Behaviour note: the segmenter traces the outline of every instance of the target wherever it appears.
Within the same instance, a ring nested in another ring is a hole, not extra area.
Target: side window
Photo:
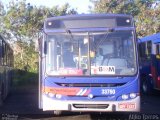
[[[6,65],[6,46],[4,40],[2,43],[2,64],[5,65]]]
[[[160,44],[157,44],[156,47],[156,55],[160,55]]]
[[[152,47],[152,42],[150,41],[148,41],[146,45],[146,56],[149,61],[151,57]]]
[[[9,63],[9,66],[12,66],[11,63],[12,56],[11,51],[11,49],[9,49],[8,59]]]
[[[152,42],[150,41],[146,42],[144,42],[139,44],[139,54],[140,60],[144,61],[149,60],[150,60],[151,56],[150,58],[152,51]]]
[[[0,65],[6,65],[10,66],[13,65],[13,52],[8,45],[9,44],[6,44],[4,40],[2,40],[4,39],[0,37]]]
[[[7,44],[6,45],[6,65],[9,66],[9,48]]]
[[[140,43],[139,46],[139,56],[141,60],[145,60],[146,57],[145,52],[146,50],[145,43]]]
[[[2,65],[2,39],[0,37],[0,65]]]
[[[10,51],[10,56],[9,54],[10,60],[10,66],[13,67],[13,62],[14,58],[13,57],[13,52],[11,48]]]

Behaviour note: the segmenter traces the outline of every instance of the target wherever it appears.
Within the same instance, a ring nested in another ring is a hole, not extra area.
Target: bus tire
[[[152,78],[148,77],[144,77],[146,78],[142,79],[142,93],[147,95],[151,95],[153,92]]]
[[[54,115],[58,116],[62,114],[62,111],[58,110],[54,110]]]

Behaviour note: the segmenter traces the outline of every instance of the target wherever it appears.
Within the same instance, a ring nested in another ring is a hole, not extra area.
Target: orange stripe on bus
[[[45,87],[44,90],[45,93],[50,93],[48,92],[55,94],[68,95],[76,95],[80,90],[80,88],[61,88],[49,87]]]

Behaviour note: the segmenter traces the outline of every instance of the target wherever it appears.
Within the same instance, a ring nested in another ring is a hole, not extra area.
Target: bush
[[[30,72],[23,70],[17,69],[19,70],[14,70],[13,85],[19,85],[17,86],[21,85],[19,86],[28,85],[34,85],[38,84],[38,73]]]

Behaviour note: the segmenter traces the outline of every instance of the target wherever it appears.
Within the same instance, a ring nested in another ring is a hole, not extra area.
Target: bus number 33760
[[[102,89],[101,92],[103,95],[114,95],[115,93],[115,89]]]

